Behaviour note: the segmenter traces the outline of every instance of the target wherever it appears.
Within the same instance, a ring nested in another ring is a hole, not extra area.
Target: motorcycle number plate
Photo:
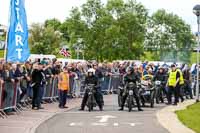
[[[156,86],[157,85],[160,85],[161,83],[161,81],[155,81]]]
[[[133,95],[133,90],[130,90],[129,93],[129,95]]]
[[[145,95],[150,95],[150,91],[147,91],[146,90]]]

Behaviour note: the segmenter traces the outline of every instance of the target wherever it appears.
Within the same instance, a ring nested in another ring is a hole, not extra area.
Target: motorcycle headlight
[[[161,83],[161,81],[155,81],[156,86],[157,85],[160,85]]]
[[[133,90],[129,90],[129,95],[133,95]]]

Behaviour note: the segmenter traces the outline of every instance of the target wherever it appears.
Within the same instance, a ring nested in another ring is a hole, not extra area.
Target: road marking
[[[114,127],[117,127],[121,125],[128,125],[132,127],[135,127],[137,125],[142,125],[142,123],[118,123],[116,122],[112,124]],[[105,127],[109,125],[109,123],[95,122],[97,123],[91,123],[92,126],[104,126]],[[84,125],[84,124],[80,122],[78,123],[79,122],[75,123],[77,122],[73,122],[68,125],[72,127],[78,126],[79,126],[79,127]]]
[[[116,116],[106,115],[102,116],[96,116],[96,118],[102,118],[98,121],[101,123],[104,123],[108,121],[108,119],[113,118],[118,118]]]
[[[130,124],[133,128],[135,125],[135,123],[130,123]]]
[[[119,123],[114,123],[113,126],[115,126],[115,127],[119,126]]]
[[[90,125],[95,126],[107,126],[109,124],[107,123],[93,123]]]
[[[142,123],[124,123],[126,126],[127,124],[133,127],[137,125],[142,125]]]
[[[68,125],[72,126],[75,126],[75,123],[71,123]]]
[[[70,123],[69,126],[82,126],[84,124],[80,123]]]

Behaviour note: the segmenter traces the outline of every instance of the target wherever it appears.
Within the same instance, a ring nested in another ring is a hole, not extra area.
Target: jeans
[[[33,89],[33,95],[32,104],[32,108],[37,107],[39,108],[41,103],[40,100],[40,85],[37,84],[32,87]]]
[[[32,98],[33,96],[33,92],[32,88],[30,84],[28,84],[27,93],[28,97]]]
[[[44,85],[40,85],[39,90],[39,102],[41,106],[43,95],[44,97],[44,91],[45,87],[44,89],[45,86]]]
[[[67,95],[68,91],[66,90],[59,90],[59,107],[64,107],[66,104],[67,99]]]

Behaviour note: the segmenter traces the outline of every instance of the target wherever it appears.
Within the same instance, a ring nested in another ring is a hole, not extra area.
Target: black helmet
[[[129,71],[132,73],[133,71],[134,73],[134,68],[133,67],[129,67],[128,70]]]
[[[164,67],[163,66],[159,66],[158,70],[162,69],[163,71],[164,69]]]

